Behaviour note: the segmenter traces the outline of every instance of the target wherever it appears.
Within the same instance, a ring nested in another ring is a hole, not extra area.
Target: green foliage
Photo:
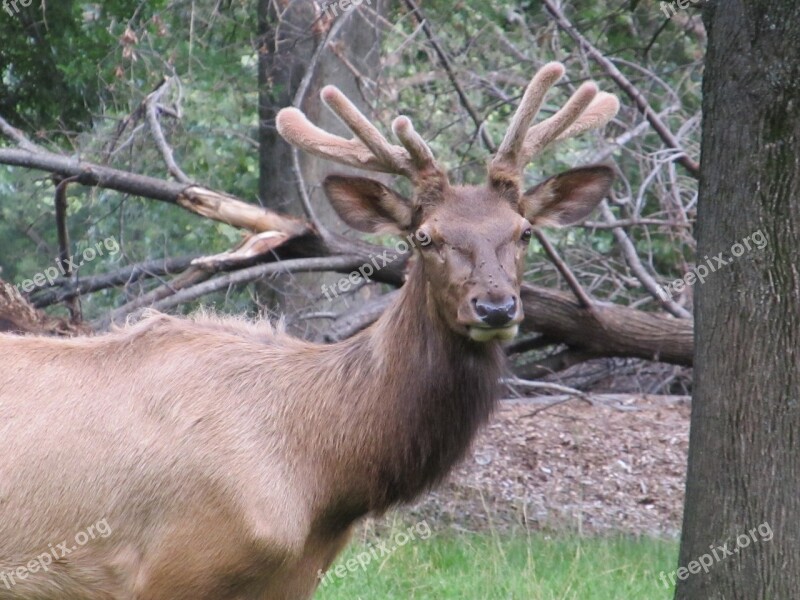
[[[0,89],[0,112],[9,120],[29,130],[42,131],[79,127],[87,122],[91,113],[113,98],[115,73],[134,57],[129,54],[131,44],[124,33],[154,17],[166,4],[165,0],[159,0],[143,3],[138,0],[114,0],[96,4],[65,0],[60,2],[34,3],[26,8],[13,1],[4,4],[12,14],[4,11],[0,20]]]

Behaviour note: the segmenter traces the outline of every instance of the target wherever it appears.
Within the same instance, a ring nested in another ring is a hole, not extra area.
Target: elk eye
[[[531,228],[527,228],[522,232],[521,237],[521,241],[526,244],[529,243],[532,237],[532,230]]]

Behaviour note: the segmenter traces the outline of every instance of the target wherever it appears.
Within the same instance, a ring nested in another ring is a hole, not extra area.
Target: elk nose
[[[502,327],[506,325],[515,317],[517,309],[517,298],[512,296],[497,303],[486,300],[474,299],[475,314],[487,325],[493,328]]]

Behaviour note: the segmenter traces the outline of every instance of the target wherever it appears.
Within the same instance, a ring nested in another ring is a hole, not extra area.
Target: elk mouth
[[[477,325],[472,325],[468,327],[469,337],[473,340],[479,342],[487,342],[496,339],[502,341],[508,341],[513,339],[517,335],[519,328],[519,324],[512,324],[507,326],[494,328]]]

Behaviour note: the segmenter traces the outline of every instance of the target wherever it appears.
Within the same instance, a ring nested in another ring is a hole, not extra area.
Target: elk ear
[[[412,204],[409,200],[375,180],[361,177],[331,175],[324,180],[323,187],[332,206],[345,223],[356,230],[368,233],[386,233],[399,234],[407,231],[411,226],[413,214]]]
[[[589,166],[570,170],[549,178],[525,192],[521,200],[521,212],[533,225],[560,227],[576,223],[588,216],[591,212],[609,192],[614,178],[613,170],[606,166]]]

